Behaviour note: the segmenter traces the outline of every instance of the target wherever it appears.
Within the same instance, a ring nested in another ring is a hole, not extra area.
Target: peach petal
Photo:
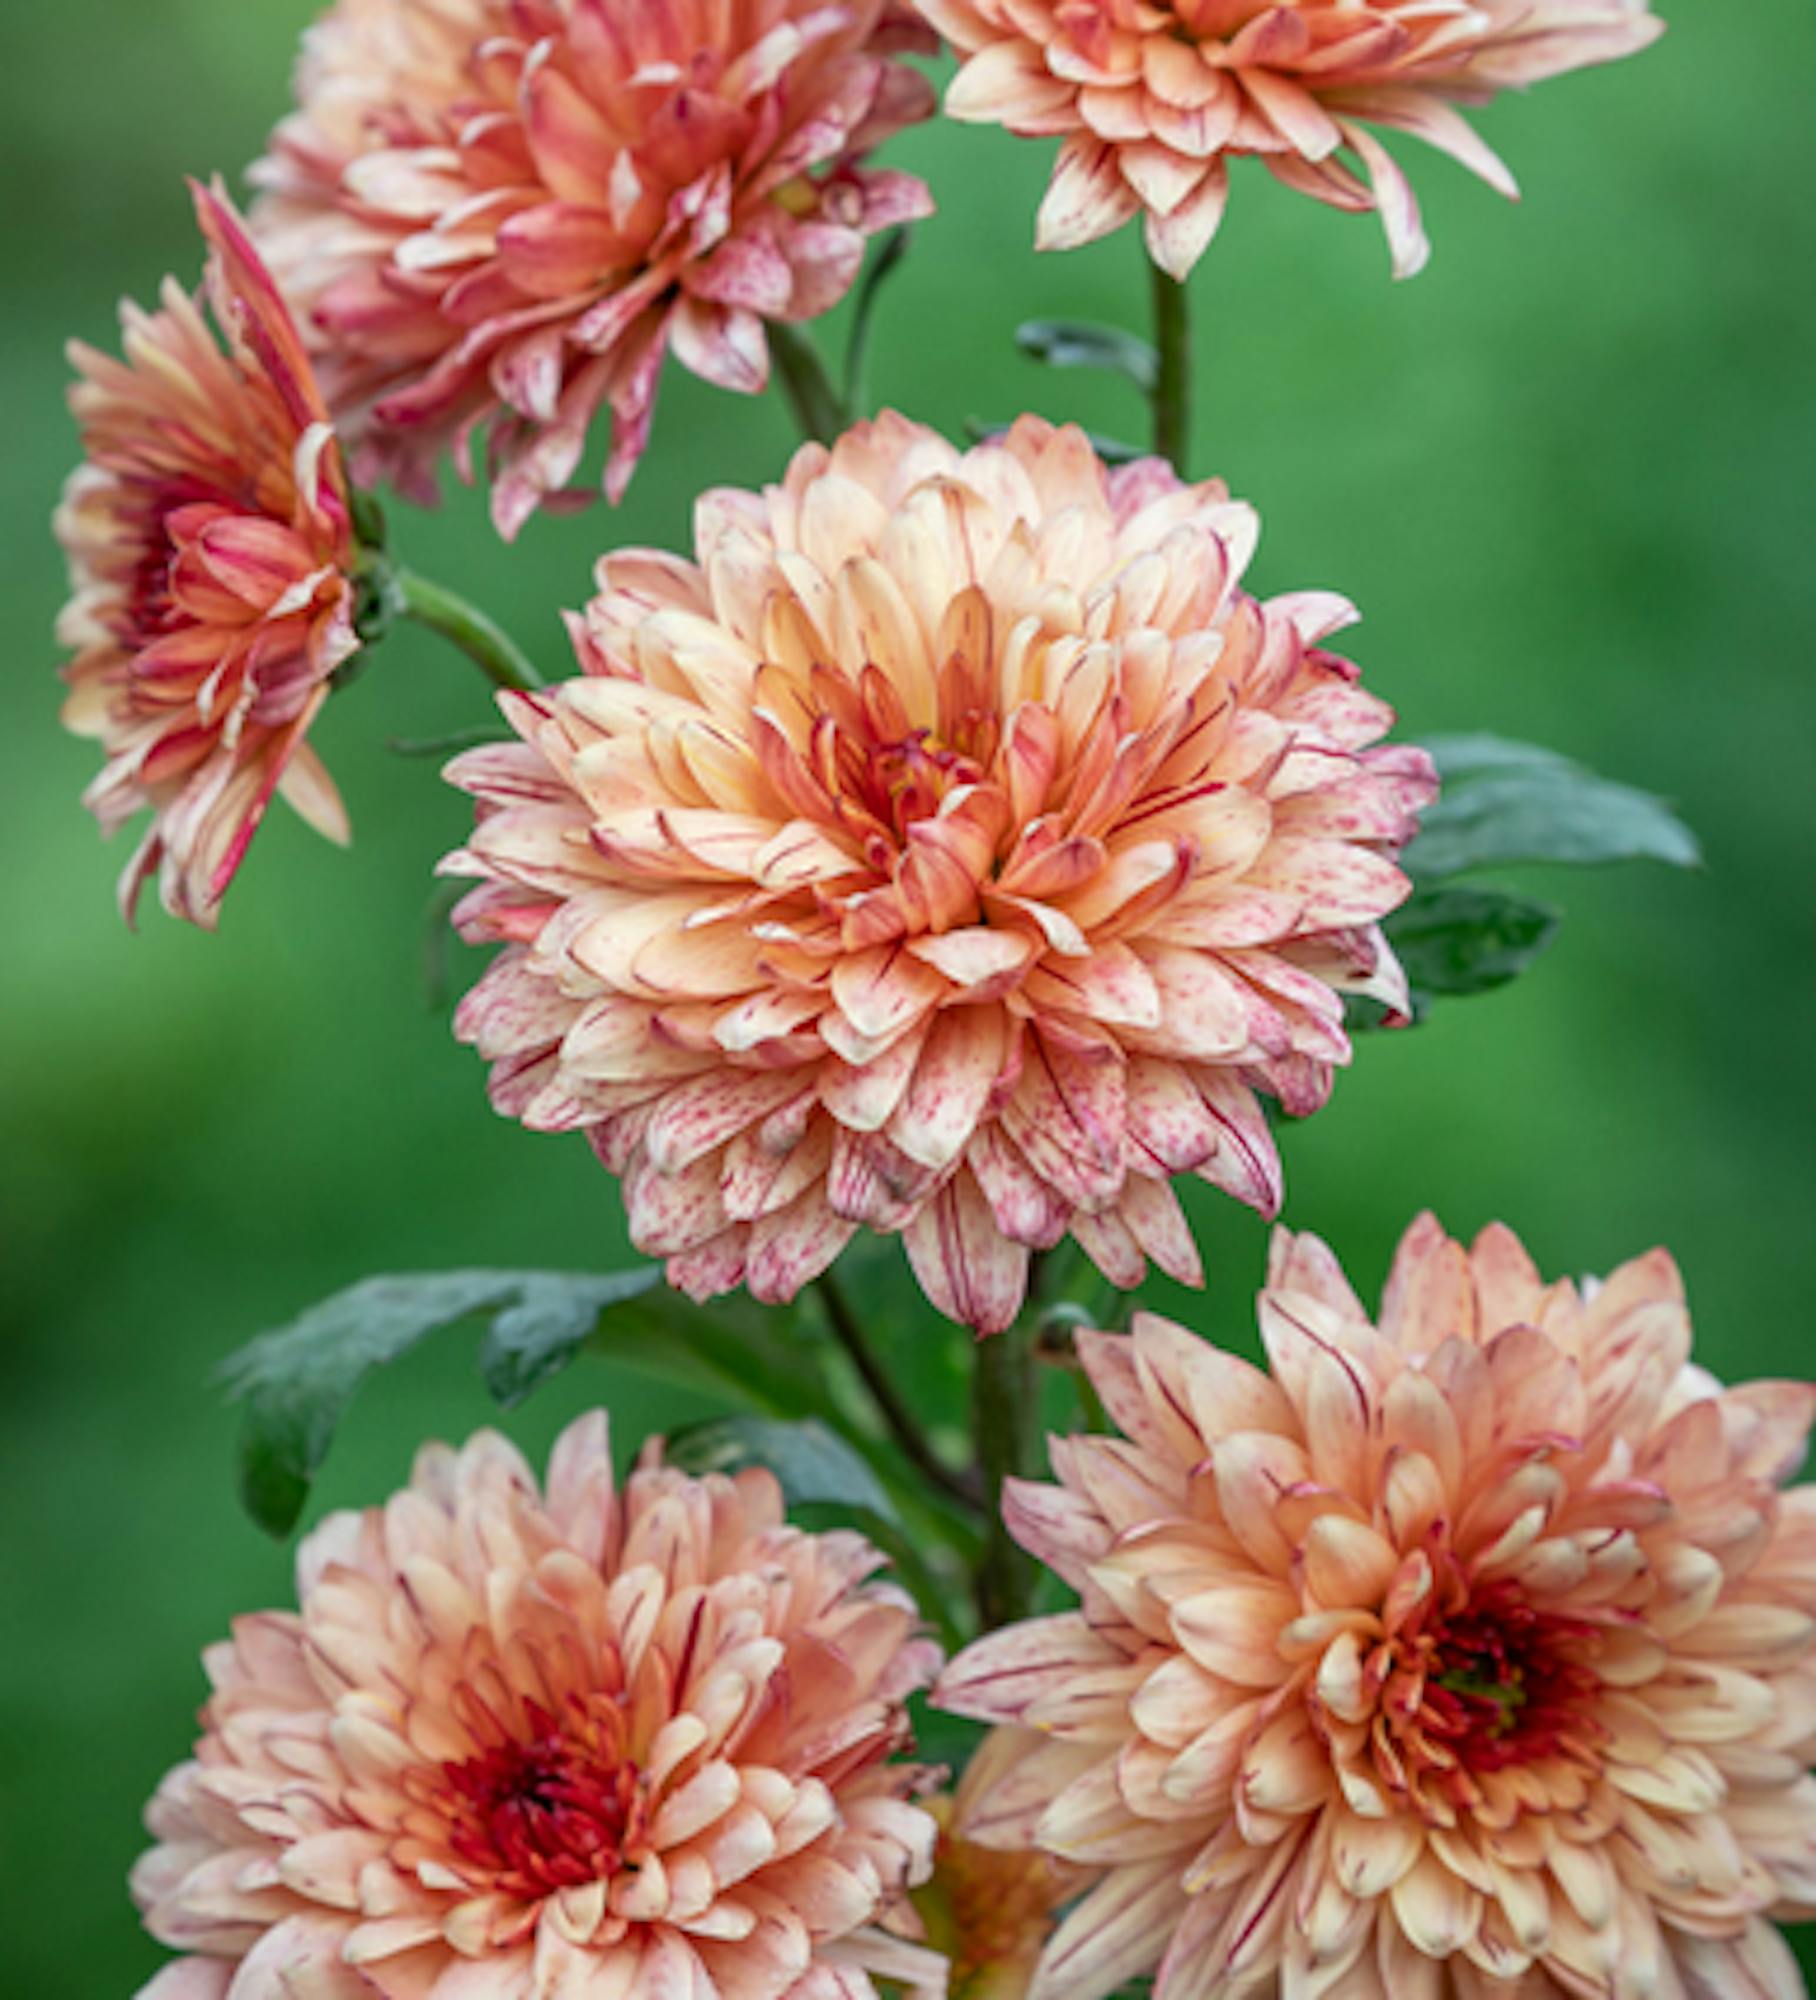
[[[1140,213],[1152,260],[1176,279],[1184,280],[1215,234],[1226,196],[1228,158],[1256,154],[1286,186],[1353,213],[1376,208],[1387,227],[1396,277],[1421,266],[1427,250],[1406,181],[1368,127],[1407,130],[1448,154],[1506,195],[1515,192],[1510,174],[1452,107],[1552,75],[1630,54],[1656,38],[1662,27],[1639,0],[1554,0],[1535,15],[1512,0],[1489,0],[1470,8],[1375,0],[1359,5],[1234,5],[1225,0],[1184,0],[1170,8],[1069,4],[1066,0],[915,0],[948,38],[962,65],[945,98],[949,115],[1037,137],[1063,135],[1059,164],[1035,225],[1038,248],[1065,248],[1092,240]],[[1335,156],[1346,147],[1363,163],[1366,182]]]
[[[1078,1351],[1117,1435],[1054,1439],[1055,1487],[1014,1485],[1005,1510],[1018,1536],[1080,1591],[1080,1611],[990,1634],[946,1669],[940,1699],[1066,1733],[1066,1743],[997,1760],[971,1809],[977,1823],[1056,1858],[1086,1859],[1098,1884],[1042,1952],[1035,1989],[1070,1995],[1152,1973],[1165,1992],[1464,1993],[1510,1983],[1607,1992],[1629,1976],[1660,1991],[1794,1993],[1796,1974],[1765,1914],[1804,1907],[1815,1717],[1809,1488],[1776,1491],[1795,1471],[1814,1399],[1786,1397],[1782,1435],[1762,1436],[1771,1384],[1724,1392],[1689,1361],[1679,1280],[1662,1254],[1625,1267],[1602,1286],[1544,1285],[1516,1240],[1497,1228],[1467,1252],[1424,1216],[1405,1236],[1375,1324],[1316,1239],[1277,1236],[1261,1316],[1277,1381],[1166,1323],[1139,1317],[1132,1335],[1079,1334]]]
[[[443,867],[480,881],[458,916],[464,934],[507,947],[456,1023],[493,1066],[493,1103],[535,1130],[586,1129],[600,1162],[622,1177],[636,1237],[703,1298],[741,1281],[779,1298],[822,1266],[857,1225],[904,1235],[931,1297],[998,1325],[1020,1296],[1027,1253],[1072,1235],[1119,1285],[1139,1283],[1151,1259],[1183,1283],[1203,1274],[1168,1176],[1189,1171],[1269,1214],[1281,1200],[1279,1164],[1255,1093],[1270,1090],[1297,1116],[1317,1108],[1350,1050],[1341,1025],[1344,992],[1399,990],[1378,923],[1406,889],[1389,858],[1432,790],[1419,753],[1375,747],[1391,717],[1344,664],[1303,644],[1347,615],[1326,593],[1260,607],[1237,587],[1257,525],[1217,481],[1189,487],[1158,465],[1107,472],[1082,434],[1027,420],[968,453],[888,414],[798,458],[765,494],[710,493],[698,508],[695,561],[627,549],[606,559],[593,605],[570,621],[580,678],[502,707],[519,744],[465,755],[448,775],[476,798],[474,835]]]

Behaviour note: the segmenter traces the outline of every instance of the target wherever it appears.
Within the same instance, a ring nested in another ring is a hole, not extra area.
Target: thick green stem
[[[1032,1345],[1039,1304],[1031,1281],[1028,1305],[1016,1323],[1004,1332],[979,1339],[975,1349],[973,1381],[973,1433],[989,1511],[985,1547],[976,1578],[977,1602],[983,1629],[988,1632],[1028,1614],[1038,1573],[1035,1563],[1014,1542],[1002,1517],[1002,1491],[1004,1479],[1031,1474],[1038,1422],[1038,1390]]]
[[[1187,476],[1186,460],[1190,444],[1191,406],[1191,369],[1189,305],[1186,287],[1155,265],[1151,266],[1155,343],[1159,365],[1152,400],[1154,450],[1183,477]]]
[[[776,378],[802,435],[806,440],[830,443],[847,428],[848,415],[813,343],[793,325],[772,321],[767,333]]]
[[[499,688],[524,691],[544,684],[532,664],[503,630],[486,615],[448,589],[400,566],[387,579],[397,612],[438,633],[464,652]]]
[[[941,1461],[922,1432],[914,1414],[871,1349],[855,1310],[831,1270],[815,1282],[832,1333],[851,1361],[896,1443],[916,1470],[935,1488],[974,1512],[981,1508],[981,1484],[974,1475],[961,1474]]]

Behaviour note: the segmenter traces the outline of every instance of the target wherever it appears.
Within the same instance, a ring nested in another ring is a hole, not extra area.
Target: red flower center
[[[1444,1621],[1435,1633],[1422,1704],[1424,1728],[1447,1743],[1467,1770],[1488,1771],[1554,1754],[1595,1733],[1583,1728],[1583,1706],[1599,1684],[1596,1674],[1577,1656],[1585,1631],[1580,1622],[1538,1612],[1510,1585],[1495,1585],[1473,1595],[1467,1610]]]
[[[1593,1665],[1596,1627],[1534,1606],[1516,1584],[1503,1581],[1472,1585],[1451,1558],[1438,1563],[1439,1581],[1417,1616],[1384,1643],[1370,1665],[1380,1687],[1381,1720],[1375,1735],[1375,1757],[1389,1788],[1442,1818],[1447,1809],[1474,1806],[1480,1779],[1510,1767],[1560,1760],[1590,1774],[1599,1767],[1602,1730],[1592,1711],[1601,1680]]]
[[[462,1761],[442,1764],[442,1810],[449,1821],[449,1843],[460,1857],[507,1893],[533,1897],[613,1876],[644,1833],[645,1805],[638,1770],[624,1755],[616,1708],[570,1718],[581,1726],[573,1731],[534,1703],[523,1705],[532,1733],[529,1740],[501,1743]]]

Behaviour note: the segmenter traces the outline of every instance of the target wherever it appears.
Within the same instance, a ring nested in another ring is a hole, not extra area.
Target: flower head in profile
[[[274,2000],[287,1995],[408,2000],[614,1995],[627,2000],[875,2000],[872,1974],[925,1990],[943,1984],[943,1961],[901,1938],[907,1890],[928,1872],[936,1826],[907,1796],[920,1774],[888,1760],[908,1737],[903,1702],[938,1662],[903,1594],[867,1578],[882,1559],[855,1533],[791,1530],[768,1472],[691,1479],[650,1452],[619,1491],[601,1414],[572,1425],[553,1452],[545,1494],[514,1449],[494,1434],[420,1453],[410,1486],[379,1509],[331,1517],[305,1541],[298,1558],[299,1611],[244,1616],[205,1659],[213,1689],[194,1759],[169,1774],[147,1814],[157,1843],[135,1870],[134,1889],[154,1936],[187,1955],[152,1979],[144,2000]]]
[[[1039,1742],[1030,1731],[1003,1729],[990,1732],[967,1763],[955,1792],[925,1801],[941,1826],[931,1877],[913,1898],[929,1943],[948,1960],[950,2000],[1024,2000],[1061,1906],[1089,1882],[1089,1872],[1037,1849],[1010,1849],[988,1845],[960,1830],[975,1819],[982,1801],[1001,1796],[1017,1765]]]
[[[1080,1609],[989,1636],[954,1662],[935,1697],[956,1711],[1043,1734],[973,1813],[972,1838],[1048,1849],[1098,1877],[1053,1938],[1033,1987],[1036,2000],[1097,2000],[1133,1974],[1157,1972],[1156,2000],[1342,1995],[1347,2000],[1796,2000],[1804,1985],[1771,1918],[1810,1915],[1816,1886],[1816,1486],[1781,1490],[1804,1456],[1816,1388],[1778,1381],[1725,1390],[1690,1361],[1690,1329],[1675,1266],[1657,1251],[1596,1284],[1544,1283],[1512,1233],[1495,1226],[1465,1251],[1426,1216],[1404,1238],[1375,1324],[1316,1238],[1278,1235],[1259,1314],[1271,1375],[1151,1317],[1128,1336],[1084,1336],[1080,1351],[1120,1437],[1078,1436],[1054,1444],[1058,1486],[1018,1485],[1004,1509],[1017,1537],[1080,1592]]]
[[[69,480],[55,521],[75,591],[59,620],[58,641],[70,651],[64,723],[101,743],[106,762],[84,799],[108,833],[147,808],[152,824],[120,880],[121,908],[130,919],[143,883],[155,871],[168,912],[209,928],[275,792],[329,838],[345,841],[348,827],[337,793],[305,739],[339,666],[356,650],[353,527],[339,448],[291,317],[222,193],[195,187],[195,208],[209,251],[205,295],[222,339],[218,343],[195,300],[168,280],[156,312],[123,306],[124,360],[72,343],[72,405],[87,456]]]
[[[601,407],[613,414],[607,493],[620,497],[645,446],[664,355],[724,388],[753,393],[768,379],[767,321],[804,321],[830,309],[852,284],[871,233],[931,211],[919,180],[864,164],[870,148],[933,109],[931,86],[892,54],[933,38],[883,0],[652,0],[629,8],[603,0],[340,0],[310,31],[298,77],[299,105],[254,173],[266,192],[253,221],[288,290],[306,305],[336,410],[360,440],[361,475],[387,473],[420,497],[433,497],[437,456],[451,442],[470,471],[472,433],[488,426],[496,525],[510,537],[547,496],[567,490]]]
[[[1038,247],[1060,250],[1092,241],[1141,214],[1153,261],[1183,280],[1209,245],[1224,213],[1231,156],[1256,155],[1282,184],[1343,210],[1380,212],[1397,277],[1416,273],[1429,253],[1412,190],[1373,126],[1402,130],[1447,153],[1509,198],[1518,191],[1506,167],[1454,107],[1485,101],[1499,91],[1637,52],[1663,31],[1643,0],[1370,0],[1346,5],[1302,0],[913,0],[966,60],[945,99],[950,116],[1064,140],[1037,226]]]
[[[1138,1284],[1150,1258],[1184,1281],[1202,1276],[1170,1176],[1192,1172],[1269,1213],[1279,1202],[1278,1163],[1255,1092],[1308,1113],[1347,1057],[1342,990],[1404,1002],[1401,975],[1376,926],[1409,887],[1391,858],[1434,786],[1423,752],[1380,745],[1392,715],[1319,640],[1354,613],[1322,592],[1259,602],[1240,588],[1257,521],[1216,482],[1185,486],[1155,460],[1108,472],[1081,431],[1025,417],[1004,438],[964,452],[892,414],[797,455],[779,487],[708,493],[697,509],[694,561],[638,550],[604,558],[598,596],[573,626],[583,676],[502,705],[521,742],[466,753],[448,773],[479,802],[473,837],[443,868],[482,881],[455,914],[465,937],[505,947],[462,1006],[456,1028],[491,1062],[494,1105],[539,1130],[583,1129],[623,1186],[633,1240],[696,1297],[745,1283],[762,1300],[790,1298],[862,1226],[903,1236],[919,1281],[941,1311],[989,1332],[1019,1309],[1030,1253],[1072,1235],[1116,1284]]]

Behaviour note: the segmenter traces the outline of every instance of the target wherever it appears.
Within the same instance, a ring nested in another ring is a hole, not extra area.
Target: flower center
[[[937,731],[912,725],[895,689],[877,669],[867,666],[855,682],[840,674],[817,668],[813,678],[819,711],[812,733],[811,758],[816,777],[835,800],[840,819],[872,849],[871,865],[883,867],[912,824],[935,815],[949,791],[984,781],[996,752],[998,731],[994,714],[974,708],[952,717],[952,727]]]
[[[1374,1737],[1374,1757],[1389,1787],[1435,1817],[1475,1803],[1483,1777],[1520,1764],[1563,1761],[1587,1773],[1601,1768],[1602,1728],[1593,1715],[1600,1679],[1592,1663],[1594,1625],[1532,1606],[1515,1583],[1470,1584],[1454,1564],[1440,1564],[1440,1581],[1422,1617],[1399,1629],[1375,1656],[1381,1707]]]
[[[1380,1713],[1374,1736],[1374,1757],[1389,1787],[1435,1817],[1475,1802],[1481,1778],[1510,1767],[1562,1761],[1587,1774],[1599,1770],[1603,1732],[1592,1711],[1601,1680],[1592,1664],[1596,1629],[1586,1622],[1536,1608],[1515,1585],[1503,1581],[1471,1586],[1453,1564],[1423,1619],[1400,1629],[1378,1652],[1373,1668],[1380,1688]]]
[[[898,741],[859,746],[841,794],[898,837],[904,837],[909,824],[937,813],[941,799],[952,787],[981,781],[983,769],[961,753],[933,742],[930,732],[922,729]]]
[[[448,1841],[460,1858],[506,1893],[534,1896],[611,1877],[620,1870],[644,1831],[645,1805],[638,1770],[624,1754],[616,1704],[603,1713],[583,1711],[565,1719],[578,1727],[569,1728],[535,1704],[526,1702],[523,1711],[532,1731],[529,1740],[500,1743],[464,1760],[443,1763],[441,1807],[448,1823]]]

